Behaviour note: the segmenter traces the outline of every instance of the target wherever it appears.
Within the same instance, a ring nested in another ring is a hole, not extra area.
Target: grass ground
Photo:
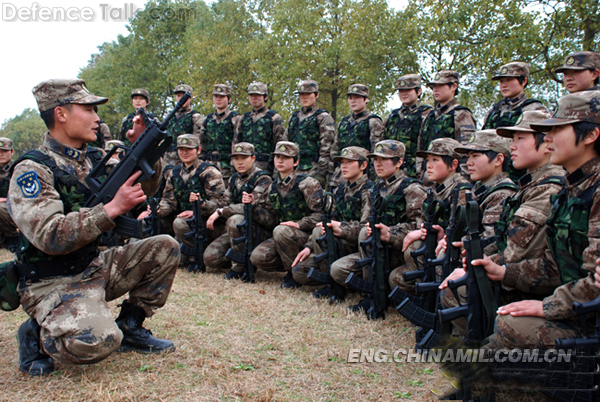
[[[134,353],[115,353],[100,363],[88,366],[56,365],[56,372],[44,378],[30,378],[18,370],[17,329],[27,316],[21,310],[0,313],[0,401],[310,401],[383,401],[412,400],[421,401],[438,399],[430,389],[450,390],[449,381],[442,376],[438,366],[432,363],[347,363],[349,350],[358,348],[394,350],[412,348],[414,344],[414,328],[394,311],[388,310],[388,319],[375,322],[367,320],[363,314],[347,313],[347,304],[331,306],[325,301],[313,300],[310,287],[287,292],[278,288],[283,274],[257,274],[257,284],[244,284],[238,281],[226,281],[221,274],[194,275],[179,270],[167,305],[144,324],[156,335],[174,341],[177,351],[163,355],[145,355]],[[543,397],[513,392],[498,395],[497,400],[541,401]],[[8,253],[0,254],[0,262],[11,257]],[[112,304],[116,317],[118,300]],[[358,302],[356,294],[349,302]]]

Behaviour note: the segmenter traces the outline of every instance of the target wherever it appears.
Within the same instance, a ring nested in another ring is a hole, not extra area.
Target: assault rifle
[[[242,277],[242,282],[254,282],[255,278],[255,268],[251,262],[250,257],[255,245],[255,228],[253,222],[253,203],[244,204],[244,221],[237,225],[239,231],[241,236],[237,238],[231,239],[232,244],[236,245],[244,242],[242,253],[237,253],[231,248],[226,252],[225,256],[234,261],[244,265],[244,274]],[[253,192],[254,188],[255,187],[248,183],[243,186],[242,191],[249,194]]]
[[[367,240],[361,242],[360,245],[367,252],[368,257],[356,261],[356,265],[359,269],[369,264],[369,280],[364,280],[360,278],[352,273],[347,277],[345,283],[361,292],[366,293],[370,301],[370,306],[366,312],[367,318],[374,319],[385,318],[385,311],[387,308],[386,293],[386,284],[389,274],[389,259],[387,243],[383,244],[380,237],[380,230],[374,226],[379,222],[387,206],[388,199],[378,194],[372,198],[371,213],[368,219],[372,234]]]
[[[187,93],[177,102],[174,108],[160,125],[153,121],[142,108],[138,109],[138,113],[143,119],[146,128],[131,148],[127,148],[119,163],[115,166],[105,180],[100,181],[100,176],[104,175],[106,164],[119,147],[114,147],[89,174],[85,179],[92,194],[84,206],[92,208],[99,203],[107,203],[111,201],[119,189],[131,175],[139,170],[143,173],[135,182],[139,182],[152,178],[156,172],[151,168],[168,149],[174,139],[166,130],[167,125],[178,110],[182,108],[186,101],[191,98],[191,94]],[[117,232],[126,237],[142,237],[142,222],[122,215],[115,219]]]
[[[193,231],[184,234],[184,239],[194,238],[194,244],[193,248],[182,243],[180,246],[181,253],[185,255],[194,257],[194,262],[188,266],[188,271],[193,272],[204,272],[206,271],[203,258],[206,236],[206,224],[201,215],[201,206],[205,201],[198,199],[192,203],[193,214],[194,214],[192,218],[187,220],[187,224]]]
[[[146,224],[146,229],[144,229],[142,233],[143,237],[158,236],[161,232],[161,222],[160,217],[158,213],[159,205],[159,200],[156,198],[150,198],[148,203],[150,211],[150,215],[143,220]]]
[[[344,301],[346,294],[346,289],[332,278],[329,271],[333,263],[342,256],[343,251],[341,239],[335,237],[333,233],[333,229],[326,224],[331,223],[334,204],[333,194],[328,192],[323,195],[323,206],[321,218],[322,224],[325,230],[325,234],[316,240],[324,251],[313,258],[316,265],[327,258],[328,272],[322,272],[316,267],[311,268],[307,276],[311,279],[324,284],[328,284],[331,288],[330,305],[335,301]]]
[[[397,311],[422,329],[417,332],[417,350],[428,350],[441,342],[440,334],[449,332],[448,326],[444,327],[440,325],[436,313],[440,306],[439,295],[439,285],[455,268],[461,266],[460,248],[452,246],[453,242],[461,240],[465,227],[465,220],[464,207],[458,206],[460,189],[456,189],[452,192],[450,207],[450,218],[445,233],[447,241],[447,252],[438,259],[427,260],[428,268],[434,270],[431,274],[434,278],[430,282],[415,283],[415,291],[417,295],[424,295],[422,299],[408,295],[396,287],[392,292],[389,297],[398,304]],[[441,267],[441,275],[437,275],[436,268]],[[411,275],[408,271],[404,277]]]
[[[466,193],[467,203],[465,210],[467,230],[467,238],[462,242],[466,251],[467,273],[462,277],[448,282],[448,287],[453,293],[460,306],[447,309],[439,310],[437,313],[441,323],[446,323],[461,317],[467,318],[468,328],[464,343],[470,346],[478,346],[493,331],[497,308],[497,302],[485,270],[482,266],[474,266],[470,263],[476,259],[483,259],[483,249],[479,232],[479,208],[477,202],[472,199],[472,193]],[[465,284],[467,288],[467,304],[461,304],[457,289]]]

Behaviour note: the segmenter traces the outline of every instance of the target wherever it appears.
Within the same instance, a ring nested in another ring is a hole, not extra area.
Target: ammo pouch
[[[97,252],[88,254],[79,259],[70,259],[58,261],[41,261],[29,263],[15,264],[18,271],[19,277],[27,281],[29,280],[34,283],[47,278],[65,276],[75,276],[86,270],[90,263],[98,256],[99,252]]]
[[[11,311],[17,309],[20,305],[20,299],[17,290],[19,279],[18,273],[16,267],[15,261],[11,261],[0,264],[0,309],[4,311]]]

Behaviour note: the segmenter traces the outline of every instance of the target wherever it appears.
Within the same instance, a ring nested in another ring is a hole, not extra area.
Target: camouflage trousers
[[[120,346],[123,335],[115,322],[107,302],[118,298],[128,293],[130,302],[143,308],[148,318],[164,305],[170,292],[180,257],[179,245],[171,236],[161,235],[138,241],[125,246],[109,248],[93,260],[85,271],[75,276],[54,278],[32,283],[20,290],[20,300],[24,310],[41,325],[40,337],[42,350],[58,362],[70,364],[88,364],[97,362],[107,357]]]
[[[369,278],[369,266],[359,267],[356,266],[356,261],[368,257],[364,250],[359,243],[368,239],[366,226],[360,230],[358,245],[359,251],[338,259],[331,267],[330,274],[335,281],[343,286],[347,286],[345,282],[350,273],[353,273],[363,279],[368,280]],[[391,266],[398,266],[404,263],[404,258],[401,252],[390,247],[389,250],[389,262],[385,262]]]
[[[328,184],[329,184],[329,177],[322,176],[319,172],[320,171],[319,166],[314,161],[312,169],[304,170],[297,168],[297,173],[300,174],[304,174],[317,180],[320,184],[323,189],[326,189]]]
[[[278,225],[273,232],[273,237],[263,242],[255,248],[251,255],[251,262],[257,269],[261,269],[267,271],[283,271],[292,272],[291,264],[301,249],[303,249],[309,238],[309,234],[299,229],[293,228],[288,226]]]
[[[7,210],[7,206],[6,202],[0,202],[0,248],[4,242],[4,239],[10,237],[15,237],[18,235],[17,228],[12,218]]]
[[[404,258],[405,264],[402,265],[392,270],[389,277],[389,284],[391,289],[398,287],[407,294],[415,294],[415,280],[411,281],[405,281],[402,273],[417,270],[417,265],[414,259],[411,255],[411,252],[419,249],[423,243],[422,241],[414,241],[407,249],[404,253]],[[419,257],[419,267],[422,267],[422,257]],[[393,250],[396,252],[401,252],[398,250]]]
[[[321,227],[315,227],[307,243],[311,245],[312,251],[310,255],[303,261],[298,263],[292,270],[293,277],[299,283],[307,285],[316,285],[321,284],[307,277],[309,271],[314,267],[322,272],[328,272],[330,269],[327,262],[327,258],[322,261],[317,265],[314,260],[314,257],[324,252],[324,251],[317,241],[318,238],[321,237]],[[346,241],[345,239],[341,239],[343,255],[348,255],[358,251],[355,243]]]
[[[222,269],[226,269],[230,267],[234,272],[244,272],[244,265],[229,259],[225,255],[230,248],[238,254],[243,254],[244,243],[242,242],[235,245],[231,242],[231,239],[238,238],[241,234],[237,226],[244,221],[244,215],[238,214],[230,217],[225,224],[225,228],[226,232],[213,241],[206,249],[204,255],[204,262],[207,268]],[[271,234],[258,225],[254,235],[259,237],[253,239],[256,244],[261,243],[269,238]]]
[[[538,317],[530,317],[526,316],[516,317],[509,315],[498,315],[496,319],[494,331],[493,335],[489,337],[489,343],[485,348],[498,349],[513,349],[517,348],[524,349],[544,348],[547,349],[555,347],[556,339],[565,339],[579,338],[586,335],[583,328],[577,320],[566,320],[556,321]]]
[[[188,233],[192,230],[187,222],[187,219],[181,218],[175,218],[172,225],[173,231],[176,239],[180,244],[182,243],[193,248],[194,244],[194,239],[195,238],[191,237],[186,240],[184,235]],[[209,240],[212,241],[216,239],[220,236],[225,232],[225,225],[222,219],[219,219],[215,221],[213,230],[206,229]]]

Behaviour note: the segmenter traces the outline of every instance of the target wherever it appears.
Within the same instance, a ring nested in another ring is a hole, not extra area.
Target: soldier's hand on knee
[[[142,173],[141,171],[137,171],[121,186],[111,201],[103,206],[108,216],[112,219],[129,211],[133,208],[146,200],[146,196],[143,191],[140,183],[134,184],[135,181],[140,177]]]
[[[219,215],[217,210],[210,215],[210,216],[206,222],[206,227],[210,230],[214,230],[214,222],[218,219]]]
[[[310,248],[306,247],[298,253],[291,265],[293,269],[298,263],[303,261],[309,256],[311,252]]]
[[[466,274],[466,269],[462,268],[456,268],[451,274],[447,276],[445,280],[439,285],[439,290],[443,289],[447,287],[450,280],[456,280],[462,277]]]
[[[497,281],[502,281],[505,275],[506,271],[506,267],[502,265],[502,266],[497,264],[490,259],[486,254],[483,259],[477,259],[472,261],[472,265],[477,266],[483,266],[486,271],[487,275],[490,280]]]
[[[280,225],[286,226],[298,229],[300,229],[298,223],[293,221],[288,221],[280,223]]]
[[[194,215],[193,211],[189,210],[190,211],[184,211],[177,215],[177,218],[187,219],[191,219]]]
[[[531,316],[544,318],[543,301],[535,300],[525,300],[523,301],[515,302],[501,307],[497,310],[497,314],[503,314],[501,315],[509,314],[513,316]]]

